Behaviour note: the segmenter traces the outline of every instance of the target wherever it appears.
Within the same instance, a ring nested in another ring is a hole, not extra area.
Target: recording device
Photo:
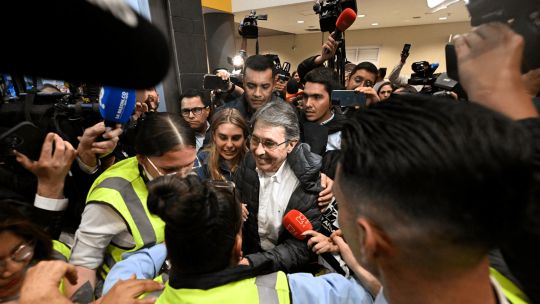
[[[386,75],[387,71],[387,68],[385,67],[381,67],[380,69],[379,67],[378,74],[378,78],[380,79],[384,79]]]
[[[306,236],[302,235],[302,233],[309,230],[313,230],[312,225],[307,217],[302,213],[295,209],[291,209],[283,218],[282,223],[286,230],[297,239],[302,240],[306,240],[311,236]],[[345,276],[345,272],[342,268],[339,263],[335,258],[330,252],[326,252],[319,255],[337,272]]]
[[[402,49],[401,55],[404,56],[409,56],[410,48],[411,48],[411,44],[404,44],[403,51]]]
[[[136,107],[136,95],[135,90],[122,89],[111,87],[103,87],[100,92],[99,105],[100,114],[104,120],[107,127],[113,128],[117,124],[124,124],[128,122]]]
[[[333,90],[331,95],[332,105],[343,107],[365,107],[367,102],[365,94],[354,90]]]
[[[238,31],[241,36],[245,38],[252,39],[257,39],[258,37],[258,25],[257,21],[260,20],[268,20],[268,15],[257,15],[255,10],[251,10],[249,15],[245,16],[241,23],[240,24]]]
[[[343,32],[344,32],[354,23],[356,19],[356,15],[355,11],[350,8],[346,8],[339,16],[336,22],[336,27],[334,31],[333,31],[331,35],[334,39],[339,41],[343,39]],[[325,53],[330,53],[330,49],[325,49]]]
[[[229,87],[229,82],[228,80],[224,80],[219,76],[211,74],[207,74],[204,76],[203,87],[205,89],[210,90],[214,90],[227,91]]]
[[[50,0],[44,1],[16,0],[2,2],[2,11],[10,13],[0,18],[0,28],[9,29],[9,45],[4,45],[0,62],[0,71],[8,73],[17,73],[21,75],[39,76],[51,79],[69,79],[114,86],[144,89],[156,85],[166,74],[169,69],[169,58],[168,43],[161,31],[144,18],[136,13],[123,1]],[[39,34],[28,36],[28,28],[38,29]],[[52,38],[56,39],[58,47],[50,47]],[[60,32],[54,31],[62,28]]]
[[[533,69],[540,68],[540,57],[538,53],[540,49],[540,2],[536,0],[528,0],[520,1],[518,6],[515,2],[508,0],[470,0],[467,6],[471,19],[471,26],[477,26],[490,22],[498,22],[507,23],[512,27],[514,31],[522,35],[525,41],[525,46],[523,55],[522,72],[527,72]],[[448,44],[445,49],[447,70],[448,76],[459,82],[459,74],[456,54],[455,49],[453,44]]]
[[[336,28],[336,24],[338,17],[345,9],[349,8],[353,10],[356,16],[357,9],[356,0],[316,0],[313,9],[315,13],[319,15],[319,20],[320,28],[321,32],[333,32]]]
[[[420,61],[412,63],[411,67],[413,71],[409,80],[408,79],[408,84],[413,85],[432,85],[435,81],[439,74],[434,74],[435,70],[437,69],[439,65],[437,63],[431,64],[427,61]]]
[[[290,72],[289,74],[290,68],[291,66],[289,62],[284,62],[283,65],[279,65],[279,63],[276,67],[277,71],[277,76],[279,80],[284,81],[288,81],[290,78]]]
[[[32,160],[39,160],[42,145],[46,135],[36,126],[32,123],[24,121],[18,124],[4,133],[0,135],[0,159],[4,160],[9,157],[14,155],[13,150],[20,152]]]

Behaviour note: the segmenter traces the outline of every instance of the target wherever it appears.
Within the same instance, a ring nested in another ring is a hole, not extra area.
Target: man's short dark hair
[[[376,66],[373,63],[369,62],[362,62],[358,64],[352,69],[352,70],[350,75],[354,75],[358,70],[365,70],[368,72],[373,74],[377,79],[378,74],[378,70]]]
[[[318,83],[324,85],[325,89],[330,96],[333,90],[337,90],[342,88],[341,86],[334,76],[333,71],[329,68],[324,67],[320,67],[310,71],[304,78],[305,82]]]
[[[524,129],[506,117],[475,104],[450,101],[442,101],[429,95],[391,96],[388,103],[380,103],[357,113],[345,125],[342,131],[342,153],[339,186],[346,197],[351,197],[349,208],[369,218],[382,227],[386,225],[397,232],[407,244],[421,254],[430,254],[428,247],[451,248],[461,253],[472,253],[477,258],[498,244],[519,225],[531,188],[532,180],[530,160],[531,150],[527,134]],[[456,259],[464,258],[460,253]]]
[[[273,78],[276,74],[276,73],[272,59],[267,56],[263,55],[252,55],[247,58],[245,62],[245,69],[249,68],[250,69],[254,71],[261,72],[263,72],[269,69],[273,70],[272,71],[272,74]]]
[[[209,106],[210,104],[211,103],[207,100],[206,99],[201,91],[194,89],[187,89],[180,97],[180,108],[182,105],[181,103],[184,98],[190,98],[199,97],[204,105],[205,106]]]

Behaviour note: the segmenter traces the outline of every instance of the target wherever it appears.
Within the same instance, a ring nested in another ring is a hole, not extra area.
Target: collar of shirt
[[[278,184],[283,180],[284,176],[285,167],[287,166],[288,168],[290,167],[287,162],[287,160],[285,160],[280,167],[277,172],[273,173],[267,173],[262,171],[257,168],[255,169],[259,176],[259,178],[270,178],[274,181],[278,183]]]
[[[321,125],[325,125],[334,119],[335,115],[335,114],[332,110],[332,114],[330,118],[325,121],[322,122]]]
[[[505,296],[501,286],[499,284],[495,279],[494,277],[490,276],[490,280],[493,290],[494,290],[496,299],[498,304],[509,304],[509,302]],[[388,302],[385,297],[383,293],[383,288],[381,287],[380,291],[379,291],[373,304],[388,304]]]
[[[210,124],[207,120],[206,123],[206,128],[204,133],[200,133],[196,132],[196,136],[199,137],[205,137],[206,133],[209,129],[210,128]]]

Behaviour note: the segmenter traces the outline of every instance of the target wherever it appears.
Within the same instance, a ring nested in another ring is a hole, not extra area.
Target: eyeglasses
[[[193,113],[194,116],[198,116],[201,115],[202,111],[209,107],[195,107],[193,108],[185,108],[181,110],[181,115],[184,117],[189,117],[190,113]]]
[[[271,140],[262,140],[252,135],[251,137],[250,135],[250,146],[254,148],[259,146],[259,144],[262,144],[263,148],[268,151],[271,151],[277,149],[277,147],[286,143],[290,141],[291,140],[285,140],[284,142],[280,143],[279,144]]]
[[[11,253],[11,255],[4,259],[0,259],[0,273],[4,272],[6,268],[7,262],[6,260],[9,259],[14,262],[21,263],[29,261],[32,257],[34,253],[34,246],[30,244],[26,243],[24,243],[20,245]]]
[[[146,158],[147,160],[153,168],[160,176],[173,175],[180,174],[180,176],[184,177],[191,173],[194,170],[201,167],[200,161],[199,160],[197,156],[196,157],[196,158],[193,164],[193,165],[184,166],[177,171],[167,173],[163,173],[147,156]]]

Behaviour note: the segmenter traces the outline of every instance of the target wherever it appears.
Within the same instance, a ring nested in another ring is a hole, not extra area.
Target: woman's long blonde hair
[[[217,112],[214,116],[213,116],[210,129],[212,137],[212,141],[210,145],[206,150],[209,151],[208,166],[211,180],[227,180],[220,172],[219,164],[221,157],[214,141],[214,137],[217,129],[221,124],[230,123],[242,129],[245,142],[247,141],[248,133],[248,126],[245,120],[239,111],[233,108],[227,108]],[[239,154],[231,161],[231,172],[234,172],[244,157],[248,150],[247,146],[245,143],[244,148],[240,150]]]

